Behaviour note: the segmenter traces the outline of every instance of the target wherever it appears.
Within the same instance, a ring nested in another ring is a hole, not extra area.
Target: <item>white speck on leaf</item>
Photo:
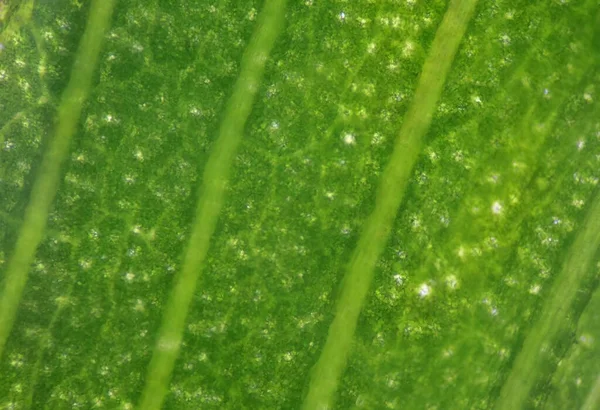
[[[343,136],[343,140],[345,144],[350,145],[354,145],[355,143],[355,137],[353,134],[349,133],[345,133]]]
[[[493,214],[498,215],[502,213],[503,209],[503,208],[500,202],[499,201],[495,201],[492,205],[491,209]]]
[[[421,285],[418,290],[419,296],[423,298],[429,296],[431,292],[431,290],[430,286],[425,283],[421,284]]]

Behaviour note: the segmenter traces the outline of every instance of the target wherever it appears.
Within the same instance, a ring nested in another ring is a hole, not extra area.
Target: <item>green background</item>
[[[484,409],[501,407],[501,391],[519,370],[517,356],[529,344],[540,356],[528,375],[523,409],[593,409],[600,405],[600,297],[597,290],[600,269],[598,187],[600,163],[600,6],[597,0],[479,1],[464,33],[407,184],[396,188],[403,198],[365,299],[332,409]],[[229,172],[218,219],[186,319],[182,344],[163,405],[164,409],[292,409],[301,407],[333,319],[346,270],[376,198],[378,185],[406,117],[436,32],[452,2],[419,0],[289,1],[281,17],[281,28],[270,53]],[[18,312],[0,359],[0,409],[134,409],[139,402],[166,307],[195,224],[196,206],[205,186],[202,174],[215,146],[252,35],[261,29],[262,2],[214,0],[117,0],[106,30],[98,32],[103,42],[67,154],[60,166],[60,181],[18,305]],[[84,30],[90,25],[92,2],[81,0],[4,1],[0,1],[0,176],[0,279],[5,279],[42,164],[56,134],[57,114],[74,71]],[[545,319],[554,318],[552,328],[538,331]],[[561,288],[574,291],[556,302]]]

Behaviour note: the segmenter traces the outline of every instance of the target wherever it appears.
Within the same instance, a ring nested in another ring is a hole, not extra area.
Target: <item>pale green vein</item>
[[[585,278],[592,273],[591,268],[595,253],[600,245],[600,195],[598,195],[592,204],[580,231],[569,251],[563,268],[556,279],[541,311],[541,315],[531,330],[515,360],[510,373],[502,388],[496,409],[500,410],[504,409],[509,410],[523,408],[543,360],[542,348],[545,343],[552,340],[562,329],[566,328],[569,319],[568,310]]]
[[[344,369],[359,315],[372,280],[375,263],[385,246],[396,214],[401,203],[408,181],[410,173],[416,161],[421,148],[423,137],[429,127],[434,110],[453,60],[468,23],[474,11],[477,0],[454,0],[450,4],[441,24],[438,29],[422,71],[411,107],[405,118],[396,141],[391,158],[383,173],[377,192],[375,208],[368,218],[352,256],[343,282],[340,296],[337,302],[335,317],[330,326],[328,336],[320,356],[312,371],[308,392],[303,404],[303,409],[310,410],[331,408],[339,379]]]
[[[139,408],[145,410],[159,409],[167,392],[170,377],[179,351],[186,318],[201,270],[208,251],[211,237],[215,229],[222,203],[230,169],[259,85],[262,79],[265,63],[284,22],[285,0],[267,0],[260,14],[258,23],[243,57],[240,72],[224,114],[217,139],[212,149],[203,174],[202,186],[190,239],[185,252],[183,266],[177,277],[166,306],[153,355],[149,366],[145,384],[140,401]]]
[[[89,91],[105,31],[109,25],[115,0],[94,0],[91,5],[87,24],[78,48],[68,85],[63,93],[57,114],[57,121],[52,141],[44,154],[38,175],[33,185],[28,206],[25,211],[24,220],[18,235],[14,250],[7,267],[0,297],[0,358],[12,327],[20,300],[27,281],[28,272],[38,246],[44,234],[48,215],[60,181],[61,167],[68,154],[70,142],[75,132],[82,108]]]
[[[585,402],[581,409],[582,410],[592,410],[600,408],[600,374],[596,379],[595,383],[587,397]]]

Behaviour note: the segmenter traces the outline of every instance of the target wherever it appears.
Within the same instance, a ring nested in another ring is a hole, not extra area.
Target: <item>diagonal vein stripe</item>
[[[569,309],[584,281],[594,273],[591,271],[596,253],[600,246],[600,194],[597,195],[590,208],[582,227],[568,253],[563,268],[553,284],[552,289],[544,304],[539,318],[527,336],[522,347],[515,360],[510,373],[501,390],[499,399],[494,407],[499,410],[504,409],[508,410],[524,408],[530,391],[534,384],[545,357],[542,351],[543,345],[554,338],[561,330],[565,329],[570,320]],[[587,398],[593,402],[598,399]]]
[[[68,154],[70,142],[75,134],[83,103],[88,96],[105,32],[109,26],[115,0],[94,0],[91,5],[87,24],[78,48],[68,85],[63,93],[57,114],[57,121],[53,138],[43,157],[39,172],[32,189],[29,203],[25,211],[24,220],[21,228],[3,280],[0,298],[0,358],[12,328],[27,279],[29,270],[39,244],[46,228],[48,215],[60,181],[62,165]]]
[[[438,29],[422,71],[411,107],[405,118],[395,144],[391,158],[382,175],[377,192],[375,207],[367,220],[352,256],[342,284],[342,289],[336,307],[335,317],[330,326],[325,345],[317,362],[312,370],[308,392],[302,407],[307,410],[323,410],[331,408],[336,390],[349,353],[358,318],[372,280],[375,264],[388,239],[390,230],[408,184],[409,176],[420,152],[423,138],[430,125],[433,113],[460,42],[476,6],[477,0],[452,0]]]
[[[600,408],[600,375],[598,375],[592,388],[588,395],[586,400],[584,404],[581,408],[581,410],[592,410]]]
[[[149,365],[145,384],[140,401],[139,408],[145,410],[155,410],[161,407],[167,391],[172,371],[179,352],[186,319],[192,299],[209,247],[211,237],[215,229],[222,204],[229,171],[242,136],[246,121],[251,111],[256,92],[263,76],[265,63],[284,22],[285,0],[267,0],[259,17],[259,21],[248,46],[242,58],[240,73],[222,119],[218,137],[212,150],[203,174],[203,183],[197,207],[194,226],[185,252],[183,266],[177,277],[166,306],[153,355]]]

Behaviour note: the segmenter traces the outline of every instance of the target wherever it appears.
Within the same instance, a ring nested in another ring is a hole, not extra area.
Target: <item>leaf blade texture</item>
[[[592,409],[598,406],[598,325],[600,117],[598,104],[600,15],[597,1],[331,1],[72,1],[0,0],[0,408],[230,409],[442,409]]]

